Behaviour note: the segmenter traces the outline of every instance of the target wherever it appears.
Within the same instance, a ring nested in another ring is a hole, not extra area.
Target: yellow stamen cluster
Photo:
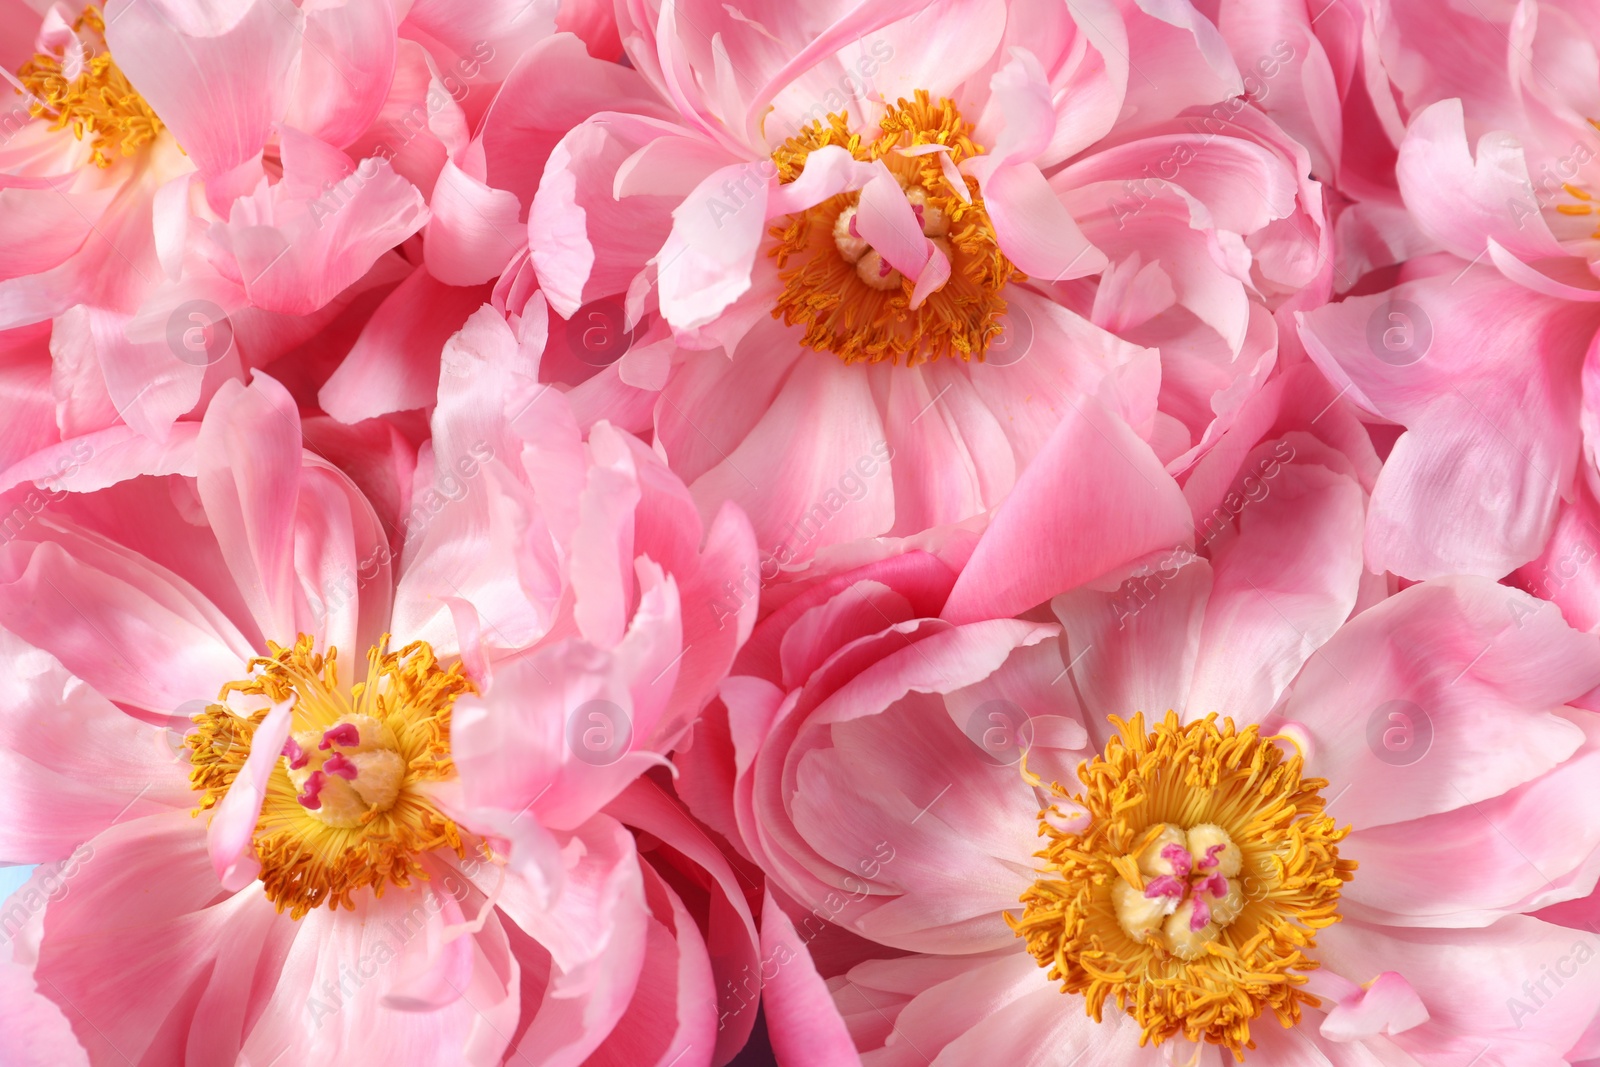
[[[336,826],[315,817],[301,802],[285,760],[279,760],[270,777],[253,841],[267,897],[297,920],[317,905],[354,908],[352,893],[367,886],[380,896],[387,885],[409,886],[413,877],[426,878],[417,857],[443,847],[466,855],[458,827],[435,808],[418,786],[455,776],[449,745],[450,710],[459,695],[475,691],[459,664],[441,669],[429,644],[419,641],[389,653],[387,636],[369,654],[365,681],[344,687],[339,681],[335,649],[314,653],[312,637],[301,635],[292,648],[269,644],[271,654],[251,661],[251,677],[224,685],[218,700],[194,718],[199,728],[186,739],[191,752],[191,783],[202,795],[196,814],[217,805],[241,769],[266,710],[244,717],[224,706],[229,694],[264,697],[276,703],[294,697],[293,731],[319,733],[341,722],[372,720],[382,725],[384,742],[404,761],[405,773],[393,800],[386,809],[374,804],[351,826]]]
[[[105,45],[105,25],[99,9],[90,6],[73,25],[84,51],[81,63],[66,54],[37,54],[19,69],[17,79],[26,88],[30,113],[37,118],[49,118],[52,130],[70,128],[79,140],[92,139],[91,158],[102,169],[113,164],[112,152],[127,158],[155,139],[164,125],[114,62]]]
[[[964,177],[966,200],[947,182],[938,153],[910,157],[896,150],[930,143],[948,146],[950,162],[957,164],[984,151],[971,138],[972,129],[949,99],[935,103],[920,89],[911,102],[903,99],[886,110],[874,139],[850,131],[847,114],[830,115],[827,125],[815,122],[772,154],[780,182],[790,183],[803,171],[808,154],[829,144],[844,148],[860,161],[882,161],[917,201],[941,216],[941,245],[951,261],[951,278],[916,309],[910,308],[915,286],[908,277],[886,288],[866,283],[853,262],[842,255],[834,234],[841,214],[858,202],[858,193],[844,193],[782,220],[769,230],[784,289],[772,314],[806,330],[801,343],[816,350],[833,352],[849,363],[905,360],[910,366],[946,355],[982,360],[988,345],[1003,330],[1004,285],[1025,278],[1002,254],[975,180]]]
[[[1082,810],[1052,805],[1041,813],[1040,835],[1047,838],[1042,876],[1022,895],[1023,915],[1006,919],[1064,992],[1083,994],[1088,1013],[1099,1021],[1108,997],[1142,1026],[1141,1043],[1160,1043],[1177,1035],[1226,1047],[1239,1059],[1251,1047],[1250,1023],[1269,1009],[1286,1028],[1298,1022],[1302,1007],[1319,1004],[1304,988],[1316,931],[1336,922],[1340,887],[1353,876],[1354,862],[1340,859],[1336,845],[1346,835],[1323,810],[1323,780],[1302,778],[1302,757],[1288,757],[1253,726],[1241,731],[1214,715],[1186,726],[1171,712],[1147,734],[1142,715],[1111,719],[1119,731],[1102,754],[1079,765],[1083,793],[1072,796],[1057,782],[1051,795]],[[1158,837],[1175,827],[1218,827],[1239,851],[1243,905],[1190,959],[1179,956],[1155,930],[1137,941],[1120,921],[1113,891],[1124,882],[1143,892],[1149,868],[1140,858]]]

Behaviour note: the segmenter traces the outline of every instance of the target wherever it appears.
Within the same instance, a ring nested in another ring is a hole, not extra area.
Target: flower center
[[[225,705],[230,693],[265,698],[277,704],[294,697],[292,731],[270,778],[253,840],[267,897],[298,919],[316,905],[353,908],[352,892],[370,886],[378,896],[388,884],[408,886],[413,876],[425,878],[417,857],[443,846],[465,856],[459,829],[430,801],[425,784],[455,776],[449,748],[450,711],[457,697],[474,689],[458,664],[441,669],[429,644],[419,641],[391,654],[386,638],[368,653],[366,680],[346,686],[340,682],[334,648],[323,655],[312,652],[313,638],[301,634],[292,649],[270,644],[271,655],[252,660],[250,677],[224,685],[218,700],[194,718],[199,728],[188,737],[194,787],[203,794],[196,814],[220,802],[249,755],[252,738],[267,711],[244,716]]]
[[[1078,770],[1085,791],[1073,797],[1057,782],[1050,788],[1055,801],[1041,815],[1043,874],[1022,896],[1023,916],[1006,920],[1066,993],[1083,993],[1088,1013],[1098,1021],[1108,997],[1141,1024],[1144,1040],[1158,1044],[1176,1035],[1229,1048],[1240,1061],[1251,1040],[1249,1024],[1269,1008],[1286,1027],[1298,1021],[1302,1007],[1319,1002],[1302,988],[1318,963],[1305,953],[1315,946],[1315,932],[1337,921],[1339,888],[1354,875],[1355,864],[1338,858],[1337,843],[1348,833],[1323,812],[1322,779],[1301,778],[1302,757],[1288,757],[1253,726],[1241,731],[1214,716],[1185,726],[1171,712],[1147,734],[1139,714],[1129,722],[1112,717],[1120,735]]]
[[[984,151],[970,138],[971,128],[948,99],[933,105],[927,92],[918,90],[913,101],[902,99],[883,114],[877,138],[866,140],[849,130],[847,114],[831,115],[827,127],[818,121],[781,145],[773,155],[781,183],[798,178],[810,153],[829,144],[844,148],[860,161],[882,161],[899,182],[928,242],[950,263],[949,277],[921,294],[914,281],[893,267],[863,236],[857,221],[858,192],[843,193],[780,221],[769,231],[776,242],[772,250],[785,286],[772,315],[805,328],[802,344],[817,350],[834,352],[848,363],[890,361],[913,365],[946,355],[982,360],[989,343],[1001,332],[1006,303],[1001,293],[1007,282],[1026,278],[1001,253],[975,180],[957,174],[957,164]]]
[[[74,23],[75,40],[54,53],[38,53],[19,69],[15,82],[20,85],[19,95],[26,95],[31,116],[50,119],[52,131],[70,127],[77,139],[91,141],[91,158],[98,167],[107,168],[113,163],[112,152],[126,158],[154,140],[165,126],[118,68],[106,47],[104,22],[99,9],[90,5]]]

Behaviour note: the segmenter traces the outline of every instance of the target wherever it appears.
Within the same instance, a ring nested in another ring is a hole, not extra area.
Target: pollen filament
[[[1075,795],[1053,782],[1051,805],[1040,814],[1040,835],[1048,839],[1040,879],[1022,894],[1023,914],[1006,920],[1065,993],[1083,994],[1087,1012],[1099,1022],[1108,997],[1142,1026],[1141,1044],[1158,1044],[1177,1036],[1227,1047],[1242,1062],[1253,1021],[1269,1009],[1285,1027],[1298,1022],[1302,1007],[1320,1003],[1302,987],[1314,968],[1315,932],[1339,920],[1337,906],[1341,885],[1352,877],[1356,864],[1339,858],[1337,844],[1348,833],[1323,812],[1322,779],[1303,778],[1301,756],[1289,757],[1251,726],[1242,731],[1213,715],[1185,726],[1172,711],[1147,734],[1141,714],[1128,721],[1112,716],[1119,735],[1077,771],[1084,790]]]
[[[835,353],[847,363],[890,361],[914,365],[943,356],[982,360],[989,344],[1003,331],[1004,285],[1026,279],[1001,252],[975,179],[964,177],[959,191],[950,184],[941,155],[953,166],[984,151],[971,137],[972,128],[949,99],[933,103],[927,91],[920,90],[885,110],[876,138],[850,131],[847,113],[830,115],[826,126],[819,120],[782,144],[772,156],[782,183],[798,178],[811,151],[830,145],[842,147],[860,161],[882,161],[901,184],[926,237],[952,264],[948,281],[912,308],[915,285],[869,247],[853,224],[859,193],[843,193],[780,221],[769,230],[776,243],[770,248],[785,286],[772,315],[804,328],[803,345]],[[908,156],[901,150],[929,144],[944,145],[947,151]]]
[[[335,648],[316,654],[311,636],[300,635],[292,648],[269,643],[270,654],[250,661],[250,677],[224,685],[216,702],[194,717],[199,729],[188,737],[194,788],[202,794],[196,814],[214,807],[225,795],[249,755],[255,730],[265,718],[266,709],[245,717],[226,706],[230,693],[265,698],[277,704],[294,697],[292,731],[271,774],[253,841],[266,896],[297,919],[318,906],[354,908],[353,892],[369,887],[380,897],[387,885],[409,886],[413,877],[426,878],[418,857],[441,847],[466,856],[461,832],[428,798],[423,784],[455,777],[448,744],[451,709],[459,695],[475,691],[459,664],[441,669],[429,644],[419,641],[390,653],[387,636],[368,653],[365,681],[346,686],[340,681]]]
[[[79,141],[91,140],[91,160],[101,169],[112,165],[114,153],[126,158],[154,140],[165,126],[127,79],[106,49],[104,20],[98,8],[90,5],[72,25],[83,50],[81,58],[64,54],[38,53],[18,70],[17,80],[27,90],[29,112],[36,118],[49,118],[53,130],[70,128]]]

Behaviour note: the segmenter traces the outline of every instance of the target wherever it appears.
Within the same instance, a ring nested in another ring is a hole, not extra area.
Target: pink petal
[[[1185,543],[1192,535],[1191,520],[1179,490],[1143,441],[1093,399],[1078,399],[1041,454],[1023,474],[984,535],[951,594],[942,616],[954,622],[1009,616],[1148,553]]]
[[[251,849],[254,831],[259,818],[268,780],[275,769],[292,724],[292,701],[274,706],[254,733],[250,755],[212,815],[207,835],[207,844],[213,868],[224,888],[234,892],[256,880],[260,867]]]
[[[1030,163],[997,168],[982,188],[984,200],[1002,250],[1025,273],[1045,281],[1064,281],[1097,273],[1107,265],[1107,256],[1088,241],[1073,217],[1035,165]]]
[[[861,1061],[827,986],[812,963],[806,942],[797,935],[793,925],[769,892],[765,893],[762,908],[761,949],[764,971],[769,965],[776,974],[763,984],[762,995],[768,1032],[775,1054],[792,1067],[848,1067]]]
[[[856,220],[863,238],[889,263],[909,278],[918,279],[929,260],[934,247],[922,233],[919,223],[904,192],[889,171],[880,162],[876,174],[861,190]]]
[[[1521,258],[1537,258],[1565,254],[1541,216],[1537,200],[1530,196],[1529,174],[1522,147],[1513,135],[1502,131],[1483,134],[1476,147],[1476,160],[1469,151],[1462,103],[1458,98],[1434,103],[1412,118],[1396,164],[1396,176],[1407,206],[1423,229],[1449,250],[1469,261],[1482,253],[1490,237]]]
[[[221,174],[258,155],[288,102],[292,73],[302,40],[295,15],[287,17],[268,0],[233,6],[239,17],[225,30],[175,26],[159,5],[136,2],[108,4],[106,41],[121,68],[205,174]]]
[[[462,171],[454,161],[447,161],[436,182],[430,202],[431,216],[423,231],[425,259],[430,274],[447,284],[458,286],[474,285],[495,279],[522,245],[524,233],[520,217],[521,208],[514,193],[493,188]]]
[[[1364,611],[1345,626],[1306,663],[1281,715],[1303,725],[1312,738],[1314,772],[1331,782],[1325,795],[1341,797],[1331,808],[1338,819],[1361,828],[1388,825],[1488,800],[1550,771],[1580,746],[1584,732],[1557,711],[1600,682],[1600,643],[1568,628],[1554,606],[1484,579],[1452,577],[1412,586]]]
[[[673,228],[657,257],[661,313],[676,329],[693,329],[710,323],[750,287],[753,265],[766,225],[765,207],[769,183],[762,168],[752,161],[725,166],[709,175],[673,211]]]

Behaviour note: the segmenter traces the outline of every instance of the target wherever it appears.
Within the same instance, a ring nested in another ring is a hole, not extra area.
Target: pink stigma
[[[1185,894],[1185,887],[1178,879],[1170,875],[1164,875],[1153,879],[1148,883],[1144,892],[1145,897],[1151,899],[1162,896],[1172,897],[1181,899]]]
[[[1193,898],[1193,909],[1189,921],[1190,932],[1199,932],[1211,922],[1211,908],[1205,899],[1197,894]]]
[[[1200,861],[1201,868],[1212,868],[1218,866],[1220,853],[1227,847],[1225,843],[1219,843],[1211,846],[1207,849],[1205,858]]]
[[[319,795],[325,781],[322,771],[314,771],[308,778],[304,787],[304,791],[297,796],[298,802],[305,808],[314,810],[322,807]]]
[[[1193,860],[1189,852],[1184,846],[1175,843],[1166,845],[1161,851],[1160,856],[1172,865],[1176,878],[1187,878],[1191,872]]]
[[[299,769],[305,766],[309,757],[294,738],[290,736],[284,745],[281,755],[289,760],[290,769]]]
[[[359,772],[354,763],[341,753],[334,753],[327,758],[323,764],[323,770],[328,774],[348,780],[355,780],[358,776]]]
[[[346,723],[331,728],[325,731],[318,746],[320,750],[327,750],[335,744],[347,747],[353,747],[360,744],[360,736],[357,728],[354,724]]]

